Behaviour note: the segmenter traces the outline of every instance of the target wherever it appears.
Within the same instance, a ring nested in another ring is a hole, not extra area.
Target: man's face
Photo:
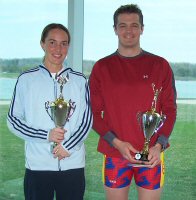
[[[119,47],[124,48],[136,48],[140,46],[140,36],[143,32],[143,28],[140,23],[138,14],[132,13],[133,14],[123,13],[118,16],[117,24],[115,28],[114,26],[114,30],[119,40]]]

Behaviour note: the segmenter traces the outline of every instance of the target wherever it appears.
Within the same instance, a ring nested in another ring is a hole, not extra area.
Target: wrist
[[[155,146],[161,153],[163,151],[163,147],[162,144],[158,143],[156,143]]]
[[[51,133],[52,129],[50,129],[49,131],[48,129],[47,138],[48,142],[52,142],[51,137]]]
[[[113,147],[113,141],[116,137],[114,132],[110,131],[108,131],[103,137],[104,140],[107,141],[110,146]]]
[[[160,135],[157,140],[157,144],[158,142],[161,146],[162,144],[162,151],[166,149],[168,145],[168,138],[163,135]]]
[[[112,144],[117,150],[119,146],[121,142],[122,141],[117,138],[114,138],[112,142]]]

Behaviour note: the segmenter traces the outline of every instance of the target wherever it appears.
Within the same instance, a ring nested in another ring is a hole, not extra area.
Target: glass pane
[[[1,28],[0,33],[1,34],[0,41],[1,46],[0,49],[0,100],[7,100],[11,99],[11,98],[17,75],[26,69],[32,68],[36,66],[42,62],[43,51],[40,45],[41,32],[46,25],[50,23],[61,23],[67,26],[67,22],[68,4],[67,0],[61,0],[57,1],[53,0],[48,1],[46,0],[41,1],[37,0],[30,0],[26,1],[22,0],[13,0],[9,1],[3,0],[1,1],[0,24]]]

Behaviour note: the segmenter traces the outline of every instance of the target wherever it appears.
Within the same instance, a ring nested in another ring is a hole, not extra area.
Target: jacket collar
[[[52,76],[49,70],[45,67],[43,63],[40,65],[39,66],[43,73],[48,74],[52,79]],[[66,72],[67,72],[68,74],[71,69],[72,68],[66,68],[64,65],[63,68],[58,72],[57,77]]]

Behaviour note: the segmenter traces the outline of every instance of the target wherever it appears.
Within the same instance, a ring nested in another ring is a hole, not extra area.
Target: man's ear
[[[142,35],[144,30],[144,26],[142,26],[141,29],[140,35]]]
[[[117,31],[115,26],[113,24],[113,30],[114,28],[115,35],[117,35]]]

